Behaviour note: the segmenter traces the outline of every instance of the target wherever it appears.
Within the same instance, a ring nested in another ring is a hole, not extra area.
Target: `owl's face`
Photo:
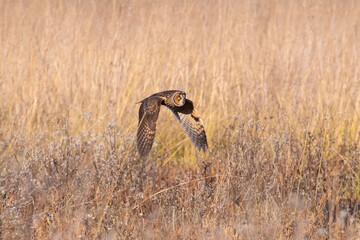
[[[185,104],[186,94],[183,92],[178,92],[174,93],[171,97],[171,99],[176,107],[180,107],[184,105]]]

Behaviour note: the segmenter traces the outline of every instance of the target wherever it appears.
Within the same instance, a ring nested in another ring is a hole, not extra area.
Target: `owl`
[[[165,106],[171,110],[179,121],[187,134],[195,146],[201,151],[201,150],[205,151],[208,147],[207,139],[203,123],[191,100],[187,99],[185,92],[177,90],[170,90],[156,93],[139,102],[141,104],[139,108],[139,120],[137,134],[137,148],[141,158],[146,158],[152,147],[156,131],[156,127],[161,105]]]

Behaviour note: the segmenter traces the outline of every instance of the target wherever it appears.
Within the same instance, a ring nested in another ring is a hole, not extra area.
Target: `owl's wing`
[[[201,150],[205,151],[208,147],[208,145],[204,126],[202,121],[197,111],[194,106],[192,101],[186,98],[185,103],[182,107],[173,107],[167,106],[175,115],[182,125],[185,131],[190,138],[191,140],[198,149]]]
[[[137,133],[137,145],[138,151],[141,157],[141,158],[145,158],[149,153],[152,147],[154,141],[156,129],[156,125],[160,110],[161,103],[161,99],[155,98],[150,98],[142,101],[139,110],[139,121]]]

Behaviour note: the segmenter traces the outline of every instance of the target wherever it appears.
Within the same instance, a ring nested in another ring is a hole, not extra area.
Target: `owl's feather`
[[[138,151],[141,157],[146,157],[149,153],[153,144],[155,136],[156,128],[156,123],[159,115],[161,103],[161,99],[157,98],[153,98],[146,101],[142,101],[139,110],[139,121],[137,135],[137,143]]]
[[[190,138],[191,140],[198,149],[201,150],[205,151],[208,147],[206,135],[204,126],[202,121],[197,111],[194,106],[192,101],[186,98],[185,103],[182,107],[171,107],[167,106],[174,114],[180,122],[182,125],[185,131]]]

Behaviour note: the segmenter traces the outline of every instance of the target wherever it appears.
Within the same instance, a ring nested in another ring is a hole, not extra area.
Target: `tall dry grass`
[[[0,0],[0,195],[0,231],[2,239],[139,239],[353,239],[359,238],[359,180],[360,40],[360,3],[356,1],[212,1],[63,1],[12,1]],[[197,152],[169,110],[161,110],[153,152],[145,163],[136,154],[135,137],[138,107],[135,103],[153,93],[169,89],[182,89],[193,100],[204,121],[211,150],[205,154]],[[213,164],[204,172],[202,161]]]

